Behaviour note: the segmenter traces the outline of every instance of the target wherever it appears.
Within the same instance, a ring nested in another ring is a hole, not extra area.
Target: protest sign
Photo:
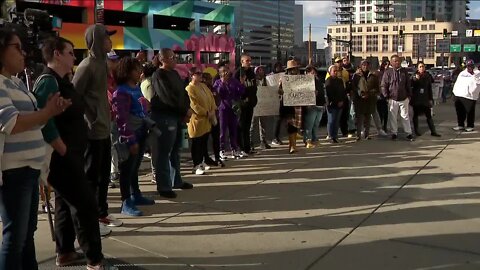
[[[280,102],[278,92],[278,86],[258,86],[257,95],[258,102],[254,110],[254,116],[271,116],[279,114],[279,108]]]
[[[285,106],[303,106],[316,105],[315,86],[315,81],[313,75],[284,75],[282,79],[282,88],[284,93],[283,96],[283,101]]]
[[[278,88],[280,80],[284,73],[275,73],[277,74],[273,74],[266,76],[267,84],[269,86],[277,86]]]

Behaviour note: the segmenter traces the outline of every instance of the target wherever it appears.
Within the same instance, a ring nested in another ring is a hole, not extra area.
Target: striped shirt
[[[5,136],[5,141],[3,149],[3,155],[1,158],[1,171],[17,168],[28,167],[35,169],[41,169],[44,162],[46,147],[41,131],[42,126],[37,126],[27,131],[15,134],[11,134],[16,122],[18,115],[25,115],[33,112],[37,110],[37,103],[35,97],[28,91],[23,83],[20,79],[13,77],[10,79],[0,74],[0,133]]]

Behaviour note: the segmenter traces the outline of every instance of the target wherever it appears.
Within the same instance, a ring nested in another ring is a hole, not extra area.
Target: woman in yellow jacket
[[[193,113],[188,124],[188,132],[189,136],[192,140],[191,151],[194,167],[192,172],[198,175],[202,175],[210,168],[204,164],[204,153],[207,152],[207,142],[209,133],[211,130],[211,126],[217,124],[216,114],[215,113],[216,107],[214,98],[211,92],[205,84],[201,82],[202,80],[202,72],[196,68],[192,68],[190,71],[190,82],[186,89],[190,99],[190,106],[193,112]]]

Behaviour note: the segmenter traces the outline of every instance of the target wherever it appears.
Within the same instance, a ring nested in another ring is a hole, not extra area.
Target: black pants
[[[218,161],[220,160],[220,126],[218,123],[216,126],[212,126],[210,134],[212,139],[212,144],[215,160]],[[204,155],[204,159],[206,159],[210,158],[209,154],[208,153],[208,140],[210,136],[207,136],[206,141],[207,147],[203,150],[205,150]]]
[[[108,216],[108,207],[107,198],[109,182],[111,161],[111,138],[100,140],[90,140],[85,154],[86,162],[86,172],[87,178],[97,198],[99,217],[102,218]]]
[[[431,108],[427,106],[413,106],[413,113],[414,111],[413,119],[414,129],[416,133],[420,133],[419,128],[418,117],[423,114],[426,118],[427,119],[427,123],[431,132],[432,133],[436,133],[436,131],[433,120],[431,112]]]
[[[207,142],[209,134],[210,133],[207,133],[199,137],[193,138],[192,137],[191,154],[194,166],[198,166],[199,165],[203,162],[204,158],[204,154],[207,148]]]
[[[250,152],[251,148],[250,141],[250,128],[252,121],[254,108],[250,106],[244,106],[241,110],[241,115],[239,121],[239,143],[241,150],[242,150],[247,153]]]
[[[377,110],[379,114],[380,120],[381,118],[382,127],[385,132],[387,132],[388,116],[388,104],[386,99],[383,98],[377,101]]]
[[[66,156],[61,157],[55,151],[52,155],[50,166],[49,182],[55,190],[55,226],[56,252],[60,254],[64,254],[75,251],[74,242],[77,237],[80,246],[86,255],[89,264],[95,264],[100,262],[103,258],[101,241],[98,222],[98,218],[97,205],[94,194],[88,182],[84,169],[84,151],[68,148]]]
[[[349,133],[348,125],[348,121],[350,116],[350,105],[349,100],[347,97],[344,101],[344,105],[341,113],[340,120],[340,128],[343,135],[343,136],[347,136]]]
[[[456,109],[458,126],[461,127],[465,127],[465,120],[467,120],[467,127],[472,128],[474,127],[475,117],[475,110],[476,102],[477,101],[468,99],[461,97],[456,97],[455,100],[455,107]]]
[[[122,202],[130,197],[134,194],[140,194],[139,181],[138,177],[138,173],[141,163],[143,159],[143,155],[145,151],[146,143],[146,132],[141,131],[136,133],[137,137],[139,139],[138,143],[139,147],[138,153],[134,155],[130,154],[127,160],[124,161],[119,164],[120,177],[119,180],[120,184],[121,198]]]

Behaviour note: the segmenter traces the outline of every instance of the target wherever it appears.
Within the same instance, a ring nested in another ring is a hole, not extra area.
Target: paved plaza
[[[240,269],[304,270],[359,269],[377,270],[432,269],[480,269],[480,137],[478,132],[458,133],[451,130],[456,124],[453,103],[437,105],[435,120],[442,138],[430,137],[424,118],[420,120],[422,130],[426,133],[414,142],[381,138],[358,142],[353,139],[343,139],[341,144],[333,145],[322,139],[320,147],[313,149],[300,148],[297,154],[289,155],[286,146],[278,146],[242,160],[227,161],[225,168],[213,169],[205,176],[193,176],[189,162],[182,167],[186,179],[195,185],[194,190],[180,191],[177,200],[164,200],[157,195],[149,173],[141,177],[141,188],[147,196],[155,198],[156,205],[139,208],[146,214],[142,217],[128,217],[116,214],[125,224],[103,240],[103,249],[110,262],[122,269]],[[37,256],[41,269],[54,269],[54,244],[51,240],[46,215],[41,213],[36,234]],[[120,189],[111,189],[109,196],[111,213],[120,213]],[[146,174],[149,163],[145,162],[142,173]],[[85,269],[80,266],[65,269]],[[320,132],[325,137],[325,127]]]

